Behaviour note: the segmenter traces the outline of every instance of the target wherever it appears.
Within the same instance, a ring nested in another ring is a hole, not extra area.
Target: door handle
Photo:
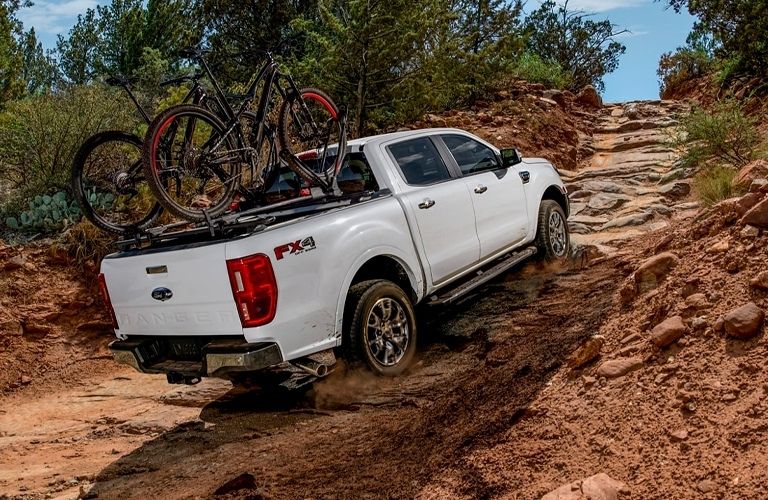
[[[418,206],[421,209],[428,209],[435,205],[436,202],[434,200],[427,198],[422,201]]]
[[[487,186],[481,185],[477,185],[479,186],[475,187],[474,192],[478,194],[481,194],[487,191]]]

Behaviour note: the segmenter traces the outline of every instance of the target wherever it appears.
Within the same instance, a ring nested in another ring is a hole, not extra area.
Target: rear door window
[[[449,171],[431,140],[427,136],[415,139],[408,140],[389,146],[388,150],[397,163],[406,182],[411,185],[428,185],[437,183],[451,178]]]

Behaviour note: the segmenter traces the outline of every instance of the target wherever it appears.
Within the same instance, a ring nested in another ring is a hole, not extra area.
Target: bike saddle
[[[137,77],[131,77],[124,75],[120,74],[116,74],[106,78],[105,83],[111,86],[118,86],[125,87],[137,81]]]
[[[210,49],[205,49],[197,47],[189,47],[179,51],[179,57],[188,59],[199,58],[206,54],[211,53]]]
[[[177,85],[189,81],[196,81],[200,79],[203,75],[200,71],[190,75],[184,75],[166,80],[160,83],[159,86],[162,87]]]

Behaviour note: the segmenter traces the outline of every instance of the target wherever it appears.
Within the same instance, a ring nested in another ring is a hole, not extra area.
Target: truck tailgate
[[[111,301],[117,318],[120,335],[242,335],[242,328],[229,280],[225,258],[226,244],[221,243],[195,247],[126,256],[119,254],[105,258],[100,269],[104,274]]]

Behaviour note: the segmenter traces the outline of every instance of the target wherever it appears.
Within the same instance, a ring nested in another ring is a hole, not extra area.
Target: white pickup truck
[[[447,304],[535,254],[546,260],[566,259],[570,251],[566,220],[570,209],[566,190],[555,168],[544,159],[521,158],[515,149],[501,150],[459,129],[427,129],[368,137],[348,142],[348,156],[337,180],[343,196],[319,201],[298,188],[289,171],[281,176],[270,195],[296,189],[296,195],[265,208],[240,214],[221,224],[145,241],[104,258],[99,281],[119,339],[109,346],[117,360],[146,373],[165,373],[171,383],[195,383],[203,376],[233,378],[289,362],[316,376],[324,376],[335,352],[365,365],[380,375],[400,375],[413,360],[418,340],[414,306],[420,303]]]

